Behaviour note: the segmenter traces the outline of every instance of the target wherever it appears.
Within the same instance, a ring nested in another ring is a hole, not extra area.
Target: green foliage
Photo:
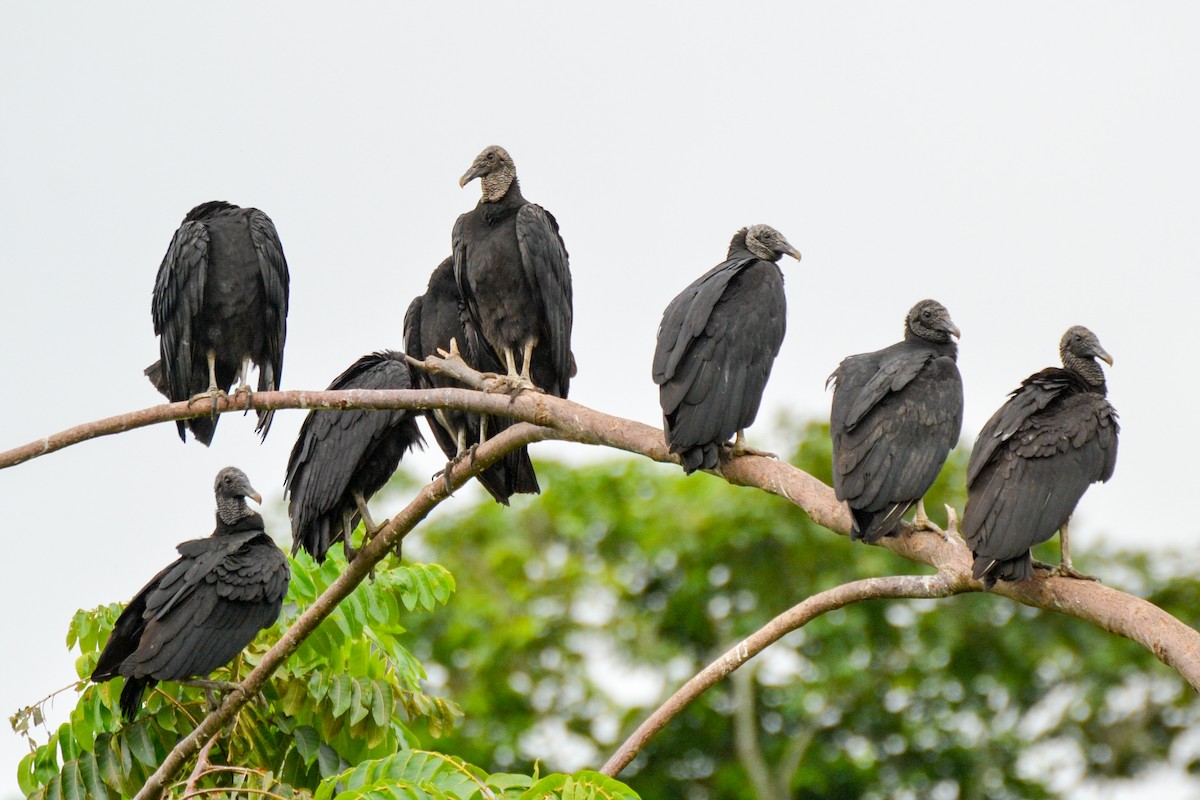
[[[556,773],[541,778],[500,773],[492,775],[459,759],[430,751],[408,750],[384,759],[362,763],[357,768],[325,781],[315,795],[315,800],[380,800],[398,798],[404,800],[440,800],[447,797],[456,800],[542,800],[547,797],[565,800],[639,800],[638,795],[621,782],[593,771],[584,770],[571,775]]]
[[[451,729],[460,711],[456,704],[421,690],[424,671],[405,646],[405,621],[447,603],[456,586],[450,573],[438,565],[410,564],[379,571],[374,581],[362,584],[332,613],[273,676],[260,696],[245,707],[211,756],[214,764],[242,765],[248,772],[221,771],[202,781],[201,786],[244,786],[289,796],[296,790],[315,790],[321,780],[361,762],[387,756],[417,741],[409,725],[418,720],[435,737]],[[112,798],[134,794],[179,739],[194,728],[207,711],[202,691],[167,681],[147,693],[142,713],[128,726],[120,721],[118,702],[122,679],[100,684],[85,683],[69,721],[21,762],[18,775],[21,791],[38,798]],[[335,580],[345,566],[338,553],[319,566],[306,556],[292,562],[293,577],[279,623],[264,632],[228,667],[213,673],[215,679],[241,681],[300,613]],[[68,630],[67,647],[78,647],[77,672],[82,680],[90,674],[121,608],[115,604],[76,614]],[[27,729],[42,713],[37,706],[25,710],[13,723]]]

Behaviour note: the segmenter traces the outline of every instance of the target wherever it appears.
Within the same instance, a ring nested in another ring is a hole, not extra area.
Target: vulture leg
[[[355,491],[353,497],[365,526],[366,535],[370,537],[375,534],[379,526],[377,526],[369,512],[366,500],[361,492]]]
[[[507,346],[502,349],[506,366],[507,375],[498,376],[485,390],[492,393],[501,393],[514,394],[525,389],[537,389],[527,375],[530,364],[533,346],[532,342],[528,342],[525,347],[526,357],[524,371],[518,371],[513,350]]]
[[[240,688],[240,684],[232,682],[203,679],[192,679],[178,682],[182,685],[204,690],[206,708],[210,714],[216,711],[220,706],[220,702],[216,696],[216,692],[230,693],[236,689]]]
[[[530,373],[533,352],[535,345],[535,341],[531,339],[526,341],[523,350],[523,361],[521,373],[521,377],[532,384]]]
[[[188,401],[189,406],[193,403],[206,398],[211,399],[212,403],[211,413],[214,420],[217,415],[217,399],[221,397],[227,397],[227,393],[220,389],[217,383],[215,372],[216,352],[211,349],[207,351],[207,359],[210,381],[208,389],[191,397]]]
[[[344,553],[348,563],[353,561],[357,554],[357,550],[353,546],[352,542],[353,520],[353,513],[349,511],[343,512],[343,543]]]
[[[466,429],[460,429],[456,434],[456,445],[457,451],[455,456],[449,460],[444,468],[433,474],[432,479],[435,480],[440,477],[444,479],[447,496],[452,496],[451,476],[454,468],[466,458],[474,459],[478,444],[474,444],[468,447],[466,443]]]
[[[750,447],[745,443],[744,430],[738,430],[734,442],[730,445],[725,445],[729,450],[729,458],[736,458],[749,455],[758,456],[774,459],[779,459],[776,454],[766,451],[755,449]]]
[[[1068,577],[1084,580],[1099,581],[1097,577],[1088,575],[1077,571],[1072,564],[1069,552],[1068,530],[1069,521],[1060,528],[1060,549],[1061,556],[1059,565],[1051,571],[1053,576]]]
[[[251,357],[248,355],[243,358],[241,367],[238,374],[238,380],[235,393],[239,395],[244,392],[248,394],[251,390],[248,381],[248,377],[251,366]]]

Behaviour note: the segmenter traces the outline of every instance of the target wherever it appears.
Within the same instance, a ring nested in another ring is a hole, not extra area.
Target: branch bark
[[[454,489],[514,448],[537,441],[555,439],[618,449],[660,462],[677,463],[658,428],[600,412],[567,400],[528,391],[514,397],[486,392],[492,382],[457,359],[430,358],[419,365],[429,371],[453,376],[470,388],[396,391],[283,391],[236,395],[215,400],[216,412],[275,409],[428,409],[442,407],[510,417],[522,421],[480,447],[475,458],[455,467],[450,482]],[[1148,602],[1097,583],[1039,576],[1018,584],[999,583],[991,592],[1024,604],[1069,615],[1140,643],[1200,691],[1200,633]],[[970,552],[960,537],[906,528],[900,536],[885,539],[879,544],[903,558],[938,569],[937,576],[901,576],[860,581],[811,597],[729,652],[693,680],[718,680],[749,657],[752,639],[758,649],[774,640],[776,627],[809,614],[874,597],[927,597],[983,590],[980,583],[970,579]],[[440,479],[425,487],[405,510],[392,519],[347,570],[287,632],[237,691],[173,750],[138,797],[156,797],[208,737],[216,733],[335,606],[403,536],[447,496],[445,483]],[[787,499],[805,511],[816,523],[847,536],[851,518],[830,487],[792,465],[756,455],[723,461],[718,475],[733,485],[754,487]],[[0,470],[87,440],[148,425],[210,414],[215,401],[204,399],[189,406],[186,402],[161,405],[88,423],[0,453]],[[615,755],[606,770],[624,766]]]

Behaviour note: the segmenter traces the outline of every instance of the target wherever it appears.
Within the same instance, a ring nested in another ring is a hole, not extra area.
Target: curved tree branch
[[[570,401],[531,391],[512,396],[487,392],[493,382],[455,358],[430,358],[418,365],[431,372],[449,375],[472,388],[394,391],[290,391],[235,394],[232,398],[165,404],[81,425],[0,454],[0,470],[89,439],[152,424],[210,414],[245,409],[411,409],[450,408],[510,417],[529,424],[513,426],[479,448],[476,459],[457,465],[451,476],[451,490],[516,447],[551,438],[632,452],[659,462],[677,463],[658,428],[606,414]],[[991,592],[1024,604],[1069,615],[1140,643],[1200,691],[1200,634],[1150,602],[1092,582],[1037,575],[1033,579],[1014,584],[999,582]],[[301,616],[236,692],[172,751],[138,798],[155,797],[198,749],[263,684],[269,675],[366,575],[374,565],[446,496],[446,485],[441,479],[425,487],[407,508],[394,518],[316,603]],[[946,594],[982,590],[982,585],[970,578],[971,553],[959,536],[905,528],[900,536],[885,538],[878,544],[908,560],[937,568],[938,575],[871,579],[852,583],[811,598],[795,608],[812,610],[817,602],[854,602],[872,597],[943,596],[934,594],[888,594],[897,591],[940,591]],[[731,484],[755,487],[784,498],[803,509],[818,524],[845,536],[850,531],[850,515],[829,486],[790,464],[757,456],[723,460],[718,474]],[[751,638],[769,635],[772,624]]]
[[[936,598],[976,590],[970,583],[946,572],[931,576],[896,576],[864,579],[841,585],[810,597],[777,617],[728,651],[691,679],[639,726],[602,768],[601,773],[615,777],[640,751],[644,744],[702,693],[783,636],[828,612],[865,600],[888,598]]]

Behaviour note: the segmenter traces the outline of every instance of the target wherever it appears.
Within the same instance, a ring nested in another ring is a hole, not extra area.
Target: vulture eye
[[[487,156],[487,160],[491,161],[495,159],[495,154],[490,152]]]

